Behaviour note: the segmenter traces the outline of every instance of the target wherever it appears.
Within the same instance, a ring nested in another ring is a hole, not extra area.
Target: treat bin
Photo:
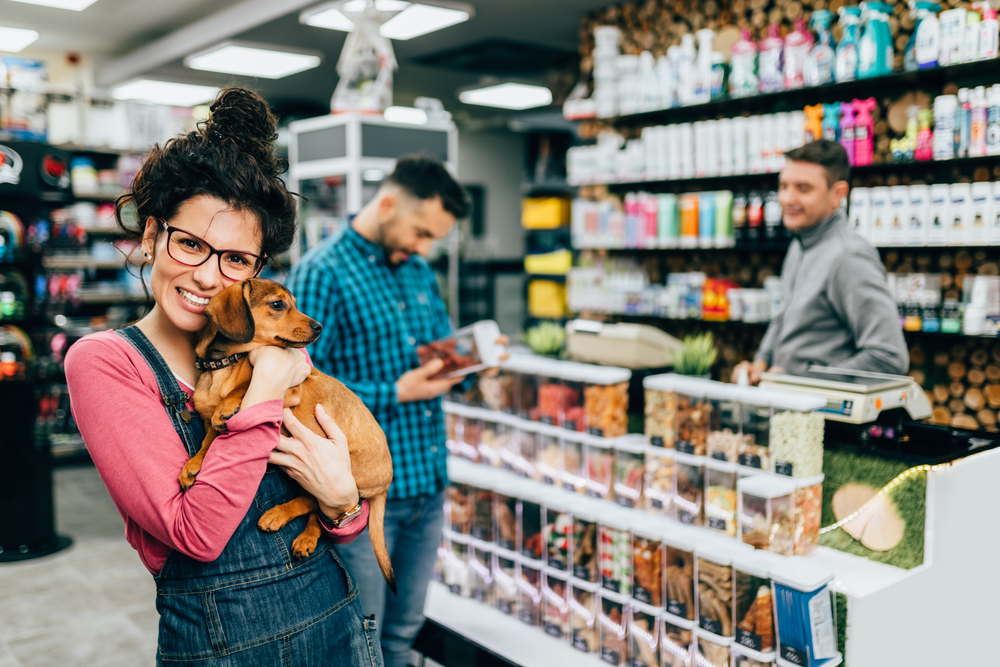
[[[673,449],[675,440],[675,426],[677,403],[677,394],[663,378],[659,376],[647,376],[643,381],[645,404],[644,408],[645,418],[645,433],[651,446]]]
[[[628,625],[630,641],[629,651],[631,656],[631,667],[660,667],[659,644],[660,625],[658,609],[633,600],[630,604],[630,617]]]
[[[586,493],[590,497],[610,500],[614,499],[613,485],[614,481],[614,457],[613,440],[595,436],[587,436],[584,443],[587,472]]]
[[[741,653],[764,663],[770,663],[775,655],[774,616],[769,571],[781,562],[782,558],[775,554],[759,550],[755,550],[734,559],[733,565],[734,575],[734,644]]]
[[[626,510],[615,511],[608,509],[602,511],[599,523],[599,547],[600,581],[603,589],[626,596],[631,596],[632,550],[630,531],[633,515]]]
[[[520,553],[529,559],[541,560],[543,555],[542,518],[542,499],[538,489],[525,486],[521,493],[520,512],[518,517],[520,541]]]
[[[458,330],[446,337],[416,348],[420,364],[424,365],[433,359],[442,359],[443,365],[440,376],[455,377],[490,368],[499,366],[504,348],[496,343],[500,336],[499,326],[493,320],[483,320]]]
[[[685,377],[682,382],[676,380],[678,386],[677,395],[675,449],[682,453],[703,456],[706,452],[707,443],[712,417],[712,406],[706,397],[706,388],[710,383],[706,381],[699,381]]]
[[[683,454],[678,450],[674,457],[674,468],[675,474],[673,503],[676,516],[680,522],[693,525],[702,525],[703,515],[704,457]]]
[[[446,489],[446,514],[448,518],[447,522],[453,532],[464,535],[469,535],[471,531],[473,512],[473,497],[472,488],[467,484],[453,482]]]
[[[571,633],[571,643],[574,648],[586,653],[596,653],[600,650],[597,633],[597,617],[598,589],[597,585],[573,579],[570,584],[570,595],[568,599]]]
[[[697,593],[699,601],[698,618],[698,625],[703,633],[709,633],[720,639],[733,639],[733,559],[752,550],[748,545],[729,541],[703,542],[696,550]]]
[[[599,531],[598,522],[599,510],[591,505],[582,504],[573,507],[572,562],[572,574],[575,579],[599,585]]]
[[[547,634],[563,642],[568,642],[571,637],[569,604],[567,599],[569,586],[567,577],[565,573],[558,573],[546,568],[543,574],[543,581],[541,602],[542,612],[542,626]]]
[[[515,461],[515,472],[521,476],[530,479],[540,480],[537,465],[539,458],[539,444],[538,435],[535,431],[535,424],[525,424],[516,429],[518,442],[518,455]]]
[[[495,467],[502,467],[502,459],[500,453],[500,443],[498,437],[498,424],[494,421],[484,420],[480,431],[478,445],[478,451],[480,462]]]
[[[815,395],[785,392],[769,391],[772,413],[770,429],[770,452],[774,472],[783,475],[803,478],[814,477],[822,473],[823,456],[824,418],[817,410],[826,405],[826,399]]]
[[[463,431],[463,435],[458,446],[457,454],[462,457],[474,462],[478,463],[480,459],[479,446],[482,437],[482,433],[485,426],[484,420],[470,417],[465,419]]]
[[[555,361],[549,361],[536,367],[534,378],[535,386],[534,394],[536,403],[529,411],[530,419],[550,425],[559,425],[561,416],[565,411],[567,404],[567,391],[560,373],[562,364]]]
[[[794,555],[802,556],[811,554],[817,548],[821,523],[823,484],[825,476],[821,474],[815,477],[795,479],[796,487],[793,498],[794,530]]]
[[[710,406],[709,432],[706,443],[706,453],[710,458],[735,464],[738,460],[738,455],[743,439],[741,433],[741,409],[739,401],[740,387],[713,382],[708,391],[707,401]]]
[[[441,539],[437,548],[435,561],[432,575],[434,580],[443,585],[445,581],[444,568],[444,564],[450,556],[451,548],[447,529],[443,529]]]
[[[602,591],[600,595],[600,607],[598,613],[598,618],[600,649],[601,660],[615,667],[624,667],[629,664],[628,645],[628,597],[606,591]]]
[[[472,546],[472,556],[469,561],[471,576],[472,597],[478,601],[489,606],[495,606],[492,569],[493,553],[492,545],[474,540]]]
[[[547,360],[538,357],[522,355],[517,355],[511,357],[505,364],[505,368],[510,372],[513,378],[515,397],[514,414],[523,419],[538,421],[540,417],[537,401],[537,392],[540,378],[536,373],[539,369],[543,369],[548,365]]]
[[[734,643],[731,649],[732,663],[732,667],[773,667],[775,663],[772,661],[759,661],[752,657],[743,654],[740,647]]]
[[[584,394],[584,410],[586,429],[591,434],[606,437],[616,437],[625,435],[628,431],[629,385],[631,371],[624,368],[589,366],[585,375]]]
[[[587,432],[584,402],[584,380],[592,371],[601,368],[569,362],[561,362],[558,373],[562,382],[561,395],[558,401],[559,407],[559,412],[556,424],[561,427],[571,431]]]
[[[494,523],[497,543],[499,547],[514,552],[519,550],[520,544],[518,530],[518,517],[520,509],[520,500],[518,496],[518,486],[506,481],[495,485],[495,506]]]
[[[659,609],[663,609],[664,587],[664,548],[660,526],[656,525],[641,516],[634,518],[632,525],[632,596],[634,600]]]
[[[678,624],[679,622],[665,615],[661,615],[660,633],[661,663],[662,667],[690,667],[694,636],[693,623]]]
[[[645,453],[645,465],[643,499],[643,507],[650,513],[662,516],[673,517],[674,453],[670,450],[655,446],[647,446]]]
[[[737,473],[738,465],[710,458],[705,460],[705,524],[709,529],[726,535],[737,536]]]
[[[522,622],[530,626],[537,627],[541,625],[542,564],[542,562],[527,558],[522,558],[520,563],[519,574],[516,580],[519,592],[520,610],[520,618]]]
[[[502,612],[511,616],[519,616],[520,605],[519,601],[518,576],[519,557],[513,552],[498,548],[494,556],[493,576],[494,586],[494,594],[497,608]]]
[[[462,436],[463,417],[450,411],[445,413],[446,441],[446,445],[449,452],[457,455],[458,442],[461,440]]]
[[[837,650],[837,620],[829,583],[834,577],[834,573],[829,569],[802,557],[794,557],[784,560],[771,569],[770,573],[775,604],[775,625],[777,644],[777,664],[786,667],[802,666],[809,667],[832,667],[842,662],[842,656]]]
[[[484,408],[498,412],[512,414],[514,410],[514,383],[515,375],[509,368],[501,367],[500,372],[494,377],[481,376],[478,381]]]
[[[664,550],[664,559],[665,609],[672,622],[682,626],[693,624],[697,617],[697,604],[695,578],[695,548],[704,537],[691,530],[686,530],[681,526],[671,524],[663,534]]]
[[[741,413],[741,428],[742,438],[737,462],[742,466],[756,470],[771,470],[771,465],[770,448],[769,450],[771,408],[765,392],[756,388],[740,387]]]
[[[544,563],[552,570],[569,574],[572,551],[573,521],[570,511],[570,507],[562,493],[548,493],[543,500],[544,523],[543,528],[543,541],[545,546]]]
[[[786,556],[793,556],[794,538],[794,519],[793,496],[796,489],[794,481],[773,475],[758,475],[744,478],[739,481],[739,495],[740,537],[741,541],[758,549],[762,549]]]
[[[492,489],[480,487],[472,488],[473,498],[471,535],[480,541],[491,543],[496,541],[496,536],[494,520],[495,512],[494,513],[495,494]]]
[[[620,437],[614,440],[615,457],[614,462],[614,478],[613,483],[614,497],[619,505],[628,508],[642,507],[643,480],[645,473],[645,437],[636,435]]]
[[[537,477],[546,484],[554,485],[561,482],[564,457],[561,435],[562,430],[555,427],[549,427],[545,425],[538,425],[538,432],[536,436],[538,455],[537,463],[535,467]]]
[[[497,435],[498,451],[500,458],[501,466],[504,470],[515,471],[520,457],[520,435],[519,430],[511,419],[511,422],[503,421],[498,421],[497,426]]]
[[[580,493],[586,492],[588,476],[586,467],[584,442],[587,438],[584,434],[573,432],[564,432],[562,440],[563,464],[561,472],[562,487],[568,490]]]
[[[451,534],[450,539],[451,549],[444,562],[444,583],[453,594],[463,597],[471,597],[471,573],[468,563],[470,556],[470,539],[467,535]]]
[[[700,667],[729,667],[731,658],[731,640],[724,640],[706,633],[696,631],[696,649],[697,653],[694,663]]]

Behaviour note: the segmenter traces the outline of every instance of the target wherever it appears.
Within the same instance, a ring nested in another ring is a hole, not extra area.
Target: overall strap
[[[201,423],[197,416],[187,409],[188,394],[181,389],[174,374],[154,346],[135,324],[114,332],[130,343],[144,358],[153,372],[159,388],[164,405],[174,427],[190,456],[194,456],[199,451],[203,437],[203,431]]]

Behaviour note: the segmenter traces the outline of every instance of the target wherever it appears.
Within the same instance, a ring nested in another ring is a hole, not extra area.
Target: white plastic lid
[[[820,474],[812,477],[802,478],[793,478],[797,489],[806,488],[822,484],[825,479],[825,474]]]
[[[734,569],[747,573],[753,576],[764,578],[769,578],[771,570],[780,564],[788,558],[772,552],[761,550],[755,550],[740,555],[732,560]]]
[[[674,457],[675,463],[681,463],[693,466],[704,466],[705,462],[705,457],[681,452],[674,450]]]
[[[657,517],[643,512],[634,512],[631,518],[630,529],[633,535],[658,541],[662,541],[663,537],[663,531],[662,522],[657,520]]]
[[[769,499],[792,495],[797,487],[796,483],[791,479],[786,477],[768,474],[762,474],[742,478],[737,481],[737,488],[740,493],[760,498]]]
[[[737,463],[716,459],[710,456],[704,457],[704,464],[706,468],[721,472],[731,473],[735,473],[738,471],[739,467]]]
[[[827,399],[820,395],[805,393],[781,391],[766,389],[768,399],[772,407],[778,409],[798,411],[802,412],[815,411],[827,405]]]
[[[835,576],[833,571],[806,558],[799,556],[785,558],[770,571],[770,575],[774,582],[785,585],[800,591],[808,593],[818,589],[832,580]]]
[[[551,509],[560,512],[569,512],[573,504],[571,499],[566,497],[560,490],[553,488],[547,490],[542,496],[542,503],[547,509]]]
[[[567,361],[560,361],[558,367],[559,377],[571,381],[602,385],[611,385],[629,381],[631,377],[631,370],[622,367],[604,366]]]
[[[661,610],[661,618],[666,623],[679,628],[687,630],[693,630],[696,625],[696,621],[681,618],[667,612]]]
[[[638,611],[648,615],[654,618],[659,618],[660,609],[634,599],[633,599],[628,603],[633,611]]]
[[[522,569],[525,567],[535,570],[539,572],[543,571],[544,565],[543,561],[527,557],[522,554],[520,561]]]
[[[598,448],[607,449],[612,449],[614,445],[614,438],[606,438],[599,436],[587,434],[583,441],[586,445]]]
[[[613,529],[627,531],[631,529],[634,513],[617,506],[612,505],[611,507],[603,511],[599,517],[598,522],[601,525]]]
[[[632,600],[631,598],[602,588],[600,591],[600,596],[602,600],[608,600],[622,605],[626,605],[630,604]]]
[[[725,566],[732,565],[734,559],[746,553],[754,551],[751,545],[735,542],[725,538],[724,541],[720,540],[705,541],[696,547],[696,557],[709,561],[716,564]]]
[[[699,397],[705,396],[713,381],[702,378],[697,378],[671,373],[651,376],[644,379],[643,384],[645,388],[663,391],[675,392],[690,396]]]
[[[590,582],[578,579],[574,577],[571,581],[572,586],[595,594],[601,586],[596,582]]]
[[[567,433],[567,429],[539,422],[526,422],[526,420],[520,420],[524,423],[530,423],[532,427],[528,428],[520,427],[522,430],[526,430],[550,437],[557,438],[563,437]]]
[[[569,580],[569,573],[544,565],[543,570],[547,578],[556,579],[565,583]]]
[[[646,439],[645,435],[631,434],[613,439],[613,445],[616,450],[637,454],[643,453],[647,447],[646,443]]]
[[[557,362],[549,358],[536,355],[524,354],[512,354],[500,365],[503,369],[514,372],[532,374],[546,375],[547,371],[551,370]]]
[[[517,562],[521,560],[521,556],[517,553],[498,546],[494,547],[494,551],[499,558],[503,558],[509,560],[513,562]]]
[[[557,427],[552,427],[558,429],[563,440],[579,443],[585,443],[591,437],[588,433],[581,431],[576,431],[564,429]]]
[[[598,523],[600,518],[606,510],[602,502],[600,507],[593,502],[587,502],[594,500],[587,497],[574,494],[578,497],[573,501],[572,506],[570,511],[574,518],[590,523]]]
[[[708,534],[703,531],[696,531],[683,525],[678,522],[670,522],[664,526],[661,536],[665,545],[675,549],[687,552],[694,552],[697,547],[706,539]]]
[[[702,629],[699,627],[694,627],[694,636],[699,639],[704,639],[716,645],[730,647],[734,641],[732,637],[726,638],[720,637]]]
[[[448,531],[447,537],[451,542],[469,545],[472,539],[470,536],[452,531]]]
[[[645,445],[645,453],[647,457],[652,457],[674,459],[677,450],[651,445]]]

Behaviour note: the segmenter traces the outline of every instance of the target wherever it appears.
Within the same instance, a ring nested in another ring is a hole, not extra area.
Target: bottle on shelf
[[[866,24],[859,43],[858,52],[858,70],[857,77],[861,79],[882,76],[892,73],[893,68],[893,46],[891,34],[888,24],[888,19],[892,12],[892,7],[880,2],[862,2],[861,5]]]
[[[986,142],[988,155],[1000,155],[1000,84],[995,84],[989,88],[988,97],[987,119]]]
[[[874,122],[871,116],[871,112],[876,106],[876,99],[873,97],[862,100],[854,99],[852,104],[857,114],[854,122],[855,148],[853,165],[858,166],[866,166],[872,164],[874,145]]]
[[[824,110],[824,105],[819,104],[804,107],[804,111],[806,119],[805,125],[806,141],[809,142],[822,138],[823,134],[822,130],[823,126]]]
[[[860,35],[861,11],[857,6],[841,7],[838,11],[840,17],[839,22],[843,30],[841,39],[836,48],[836,59],[834,71],[836,82],[842,82],[856,80],[859,59],[858,52]]]
[[[979,48],[981,25],[981,14],[973,8],[973,9],[967,12],[962,41],[961,62],[967,63],[976,61],[979,57]]]
[[[850,103],[845,102],[840,104],[841,111],[840,128],[840,136],[839,141],[844,148],[847,154],[849,163],[853,166],[856,164],[855,159],[855,113],[854,106]]]
[[[986,137],[987,123],[987,107],[986,92],[984,86],[977,86],[973,92],[970,107],[968,156],[973,157],[979,157],[987,155],[987,141]]]
[[[748,28],[742,28],[740,39],[734,44],[731,50],[731,69],[729,79],[729,88],[730,96],[736,98],[746,97],[757,94],[759,90],[759,82],[757,74],[757,45],[752,38],[752,31]]]
[[[822,138],[832,141],[838,141],[839,137],[840,118],[841,106],[839,102],[832,104],[824,104],[822,127]]]
[[[973,8],[978,6],[983,15],[983,19],[980,25],[979,47],[978,60],[986,60],[996,58],[1000,55],[1000,23],[997,18],[997,10],[988,2],[974,3]]]
[[[813,11],[810,20],[810,27],[817,32],[817,41],[810,51],[805,63],[804,74],[805,86],[811,86],[823,85],[833,82],[834,77],[835,53],[832,43],[831,26],[833,15],[830,11],[823,9]]]
[[[956,108],[956,112],[954,126],[955,147],[954,154],[956,158],[964,158],[969,157],[971,112],[971,97],[969,88],[963,88],[958,90],[958,104]]]
[[[789,90],[805,87],[805,78],[804,73],[807,61],[815,41],[811,34],[805,29],[805,20],[801,18],[795,20],[794,30],[785,37],[783,74],[784,78],[784,89]]]
[[[934,141],[933,132],[931,128],[932,114],[929,109],[920,109],[917,114],[918,120],[918,129],[916,141],[916,146],[914,150],[914,159],[918,161],[928,161],[933,159]],[[998,108],[998,120],[1000,120],[1000,108]]]
[[[911,1],[911,16],[915,16],[915,23],[914,30],[907,45],[904,55],[904,70],[913,71],[937,66],[940,49],[940,26],[937,15],[941,8],[937,2],[927,2],[923,1],[915,2]]]
[[[782,60],[784,42],[781,37],[779,24],[772,23],[769,27],[768,36],[760,43],[759,66],[759,84],[761,93],[767,93],[781,91],[784,84],[783,65]]]

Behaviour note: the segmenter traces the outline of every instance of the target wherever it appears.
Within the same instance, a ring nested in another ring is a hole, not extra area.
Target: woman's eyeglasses
[[[160,220],[168,235],[167,246],[168,255],[175,261],[186,266],[194,267],[202,265],[213,255],[218,255],[220,273],[230,280],[239,281],[257,276],[266,264],[267,258],[246,252],[233,250],[217,250],[202,239],[188,232],[168,225],[166,221]]]

